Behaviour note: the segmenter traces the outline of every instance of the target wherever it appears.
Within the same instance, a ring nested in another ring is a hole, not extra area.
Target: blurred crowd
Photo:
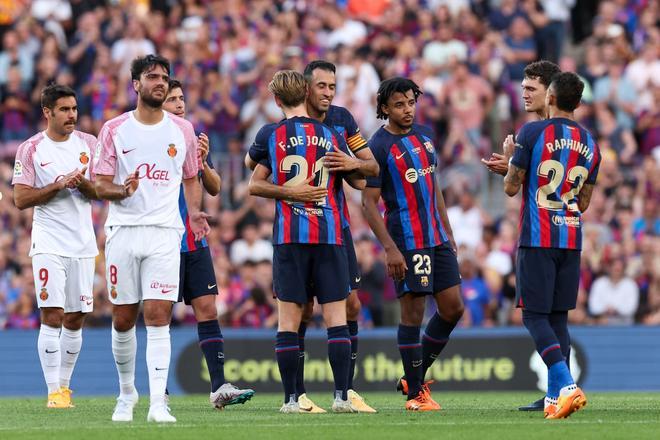
[[[555,60],[564,70],[577,71],[587,85],[576,117],[596,135],[603,157],[598,183],[585,219],[581,285],[577,309],[569,315],[573,324],[660,324],[660,40],[658,0],[577,1],[573,0],[247,0],[70,0],[0,1],[0,222],[0,328],[36,328],[39,321],[29,257],[31,210],[17,211],[12,202],[11,182],[13,158],[18,144],[45,126],[38,103],[41,89],[51,81],[72,86],[78,93],[79,129],[96,135],[104,121],[132,108],[136,100],[127,66],[137,56],[156,52],[172,60],[172,76],[183,82],[189,120],[210,138],[212,160],[223,178],[222,197],[205,197],[204,210],[214,216],[209,241],[221,293],[217,298],[220,323],[227,327],[274,327],[277,319],[272,294],[272,247],[270,243],[274,203],[248,196],[243,157],[260,126],[283,117],[265,87],[275,71],[284,68],[301,70],[308,61],[322,57],[337,64],[337,94],[334,103],[349,108],[367,139],[383,122],[376,120],[375,97],[380,80],[397,75],[413,78],[424,92],[418,103],[417,122],[434,127],[441,165],[440,178],[459,251],[466,311],[461,326],[520,325],[520,314],[512,306],[515,287],[514,265],[520,198],[508,199],[502,194],[501,177],[489,175],[478,160],[500,150],[503,138],[536,116],[524,113],[519,92],[525,64],[538,59]],[[347,192],[357,255],[362,272],[362,327],[394,325],[398,322],[398,305],[391,281],[387,277],[383,254],[360,212],[360,193]],[[94,309],[88,325],[110,325],[103,259],[105,204],[95,202],[93,212],[99,248]],[[179,303],[175,308],[175,324],[195,323],[191,311]]]

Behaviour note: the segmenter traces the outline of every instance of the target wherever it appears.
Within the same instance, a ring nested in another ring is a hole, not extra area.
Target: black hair
[[[584,88],[584,84],[577,74],[570,72],[563,72],[556,75],[552,80],[550,87],[552,89],[552,93],[556,98],[556,105],[561,111],[571,112],[575,110],[578,106],[582,97],[582,93]]]
[[[62,85],[51,83],[42,90],[41,95],[41,108],[48,108],[53,110],[58,99],[65,97],[72,97],[76,98],[76,94],[74,90],[66,85]]]
[[[141,74],[155,66],[160,66],[164,68],[166,72],[170,73],[170,64],[169,60],[159,55],[150,54],[145,56],[136,58],[132,61],[130,70],[132,80],[139,80],[141,75]]]
[[[182,84],[179,80],[172,78],[170,78],[168,84],[168,90],[171,91],[177,88],[179,88],[183,90]]]
[[[557,64],[546,60],[539,61],[528,64],[524,69],[524,76],[530,78],[534,79],[538,78],[539,82],[548,88],[554,76],[560,73],[562,71]]]
[[[307,82],[311,82],[314,70],[319,69],[334,73],[336,73],[336,67],[333,63],[323,60],[315,60],[308,63],[304,69],[303,74]]]
[[[381,82],[377,94],[377,119],[387,119],[388,117],[382,110],[382,106],[387,104],[390,97],[395,93],[399,92],[404,94],[408,91],[412,89],[414,96],[416,102],[418,98],[423,93],[415,82],[407,78],[399,77],[394,77]]]

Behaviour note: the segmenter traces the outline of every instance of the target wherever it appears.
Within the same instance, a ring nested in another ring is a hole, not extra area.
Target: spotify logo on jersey
[[[405,176],[406,180],[410,183],[415,183],[418,179],[418,174],[417,170],[413,168],[409,168],[405,173]]]

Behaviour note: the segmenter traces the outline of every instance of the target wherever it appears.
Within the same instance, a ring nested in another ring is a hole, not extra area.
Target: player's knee
[[[202,322],[215,320],[218,318],[217,313],[217,309],[214,302],[211,304],[205,304],[200,307],[196,307],[194,310],[195,317],[198,322]]]
[[[447,320],[452,323],[456,323],[460,320],[464,313],[465,308],[464,307],[464,303],[460,302],[459,303],[454,305],[448,312]]]
[[[59,328],[63,325],[64,315],[63,309],[55,308],[42,308],[41,311],[41,323],[54,328]]]
[[[83,326],[86,314],[78,312],[76,313],[68,313],[64,314],[63,321],[63,326],[70,330],[80,330]]]
[[[130,330],[135,326],[135,322],[132,320],[125,317],[115,317],[113,320],[113,326],[116,331],[121,332],[125,332]]]
[[[357,295],[350,295],[348,300],[346,309],[347,317],[347,321],[354,321],[358,320],[361,310],[361,303]]]
[[[420,326],[422,323],[424,315],[424,305],[422,302],[421,306],[411,307],[402,308],[401,315],[401,324],[409,326]]]

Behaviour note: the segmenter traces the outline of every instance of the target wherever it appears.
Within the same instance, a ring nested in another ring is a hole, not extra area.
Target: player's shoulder
[[[113,118],[105,122],[102,127],[101,131],[113,131],[129,120],[130,116],[130,112],[126,112]]]
[[[531,140],[546,129],[546,128],[555,123],[550,119],[545,119],[543,120],[531,121],[524,124],[518,131],[516,137],[516,141],[525,140]]]
[[[20,144],[18,148],[19,151],[33,150],[34,151],[40,143],[46,139],[44,131],[41,131],[32,136]]]
[[[413,124],[412,131],[416,134],[433,139],[434,135],[433,129],[427,126],[419,124]]]
[[[330,105],[326,116],[326,120],[341,123],[354,122],[355,120],[353,116],[347,108],[339,106],[334,105]]]
[[[286,123],[286,120],[275,123],[270,123],[265,125],[261,127],[257,133],[256,138],[257,139],[262,139],[270,137],[275,130]]]
[[[367,142],[370,149],[374,150],[375,149],[382,148],[385,146],[390,146],[391,142],[394,138],[394,136],[386,130],[385,130],[384,126],[382,126],[374,132]]]
[[[166,118],[167,118],[184,132],[193,133],[194,135],[194,127],[192,123],[184,118],[168,112],[164,112]]]
[[[78,130],[74,130],[73,135],[84,142],[89,145],[92,145],[96,143],[97,139],[94,135],[84,132]]]

